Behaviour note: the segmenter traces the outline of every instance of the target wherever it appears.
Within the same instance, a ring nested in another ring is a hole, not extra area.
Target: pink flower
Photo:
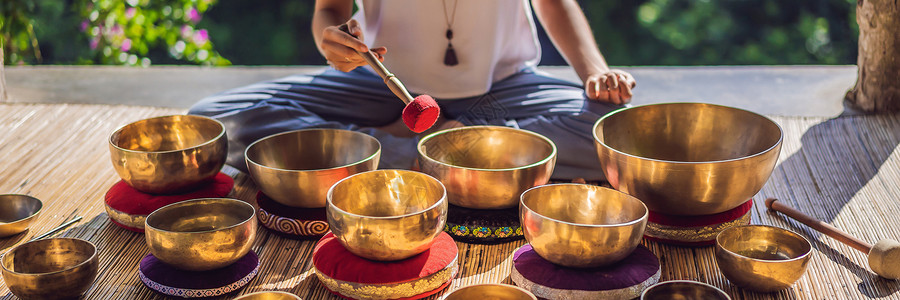
[[[202,18],[202,17],[198,11],[194,8],[191,8],[188,13],[187,15],[190,21],[194,23],[195,23],[199,22]]]
[[[198,45],[205,45],[208,41],[209,40],[208,33],[206,29],[201,29],[196,32],[196,33],[193,38],[194,42]]]
[[[89,25],[89,24],[88,20],[84,20],[80,25],[80,30],[83,32],[85,32],[87,29]]]
[[[130,19],[134,17],[136,13],[136,8],[132,7],[129,8],[125,10],[125,17],[130,20]]]
[[[132,43],[133,42],[129,39],[125,39],[122,43],[120,47],[120,50],[123,52],[127,52],[131,49]]]
[[[181,28],[181,33],[182,37],[190,37],[193,33],[193,28],[187,25],[183,25]]]
[[[90,39],[90,49],[95,50],[98,46],[99,42],[99,38],[95,38],[97,37]]]

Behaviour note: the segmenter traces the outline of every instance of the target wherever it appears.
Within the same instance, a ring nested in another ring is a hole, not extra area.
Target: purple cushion
[[[140,262],[139,275],[143,283],[155,291],[172,296],[189,297],[205,297],[222,295],[239,289],[245,285],[257,274],[259,266],[259,258],[253,250],[230,266],[214,270],[196,272],[177,269],[161,261],[151,254],[146,255]]]
[[[616,264],[604,267],[584,269],[569,268],[556,265],[539,256],[533,249],[530,244],[526,244],[516,251],[514,255],[514,268],[524,278],[538,285],[554,289],[565,290],[599,291],[623,289],[643,284],[660,271],[660,264],[658,258],[646,247],[639,245],[632,254]]]

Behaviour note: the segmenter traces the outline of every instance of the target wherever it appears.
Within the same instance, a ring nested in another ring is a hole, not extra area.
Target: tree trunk
[[[7,100],[7,92],[5,80],[4,64],[4,58],[3,43],[0,43],[0,102],[6,102]]]
[[[851,107],[861,111],[871,113],[894,112],[900,111],[900,0],[858,0],[857,5],[856,17],[860,32],[858,44],[858,78],[855,86],[846,94],[845,101]]]

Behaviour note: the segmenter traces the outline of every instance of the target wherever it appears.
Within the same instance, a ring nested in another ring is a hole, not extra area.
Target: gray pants
[[[338,128],[362,132],[376,137],[382,145],[381,168],[410,169],[417,155],[416,146],[418,138],[399,138],[371,127],[386,125],[398,119],[404,105],[384,84],[380,77],[364,67],[347,73],[329,69],[317,74],[296,75],[230,90],[201,100],[188,113],[216,118],[225,124],[229,141],[228,164],[245,171],[244,150],[251,143],[263,137],[280,132],[309,128]],[[588,180],[603,180],[603,174],[593,144],[592,127],[596,120],[621,106],[587,100],[581,85],[551,77],[539,71],[525,70],[493,84],[489,92],[480,96],[458,99],[436,99],[445,117],[459,121],[466,125],[495,125],[526,129],[543,135],[554,141],[558,149],[558,159],[553,178],[560,179],[584,178]]]

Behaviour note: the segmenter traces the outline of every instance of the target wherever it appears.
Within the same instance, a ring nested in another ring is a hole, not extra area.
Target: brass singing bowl
[[[0,238],[7,237],[20,233],[26,230],[35,219],[42,209],[42,203],[40,200],[30,196],[15,194],[4,194],[0,196]]]
[[[557,151],[555,144],[544,136],[525,130],[496,126],[468,126],[438,131],[423,138],[418,142],[419,163],[422,171],[440,180],[446,187],[450,204],[475,209],[501,209],[515,207],[522,192],[530,188],[547,183],[555,166]]]
[[[617,262],[631,254],[642,239],[648,216],[648,208],[637,198],[615,190],[592,185],[578,184],[550,184],[536,187],[528,190],[521,195],[520,218],[525,238],[539,255],[552,263],[568,267],[585,268],[604,266]]]
[[[192,115],[172,115],[141,120],[121,127],[114,131],[109,138],[109,146],[112,162],[116,171],[125,182],[139,191],[154,194],[172,194],[186,191],[214,177],[224,165],[227,154],[227,140],[225,128],[219,121],[207,117]]]
[[[301,300],[301,298],[293,294],[285,292],[275,291],[265,291],[261,292],[257,292],[241,296],[234,300]]]
[[[90,288],[98,273],[99,264],[97,247],[89,241],[72,238],[51,238],[28,242],[16,247],[4,254],[2,258],[2,276],[7,286],[13,294],[22,299],[61,299],[76,298],[83,294]]]
[[[746,289],[762,292],[771,292],[786,289],[802,277],[806,270],[811,254],[812,246],[805,238],[793,232],[781,228],[763,225],[745,225],[728,228],[717,235],[716,242],[715,256],[719,268],[726,278],[734,284]]]
[[[632,107],[618,110],[596,121],[593,131],[596,148],[605,176],[613,187],[643,200],[651,211],[673,215],[710,215],[730,210],[745,202],[759,191],[772,173],[780,152],[782,141],[782,130],[775,122],[759,114],[731,107],[700,103],[667,103]]]
[[[468,300],[472,299],[511,300],[538,300],[531,292],[516,286],[505,284],[478,284],[459,288],[449,293],[442,298],[442,300]]]
[[[644,290],[640,298],[642,300],[731,300],[730,296],[720,289],[714,286],[700,282],[685,280],[675,280],[658,283]]]
[[[221,268],[230,265],[246,255],[254,242],[257,229],[257,221],[254,207],[250,204],[240,200],[224,198],[203,198],[170,204],[154,211],[145,220],[145,231],[146,241],[151,253],[160,260],[176,268],[191,271],[203,271]]]
[[[442,184],[434,178],[423,173],[405,170],[377,170],[357,174],[346,178],[335,184],[328,192],[326,209],[328,223],[333,233],[347,250],[358,256],[379,261],[391,261],[404,259],[423,252],[430,248],[435,237],[441,233],[446,221],[448,206],[446,193]]]
[[[335,129],[308,129],[281,133],[262,138],[247,147],[245,157],[249,173],[261,190],[269,197],[277,202],[288,206],[312,208],[324,207],[327,192],[334,183],[351,175],[376,169],[381,155],[381,145],[377,139],[364,133]]]

